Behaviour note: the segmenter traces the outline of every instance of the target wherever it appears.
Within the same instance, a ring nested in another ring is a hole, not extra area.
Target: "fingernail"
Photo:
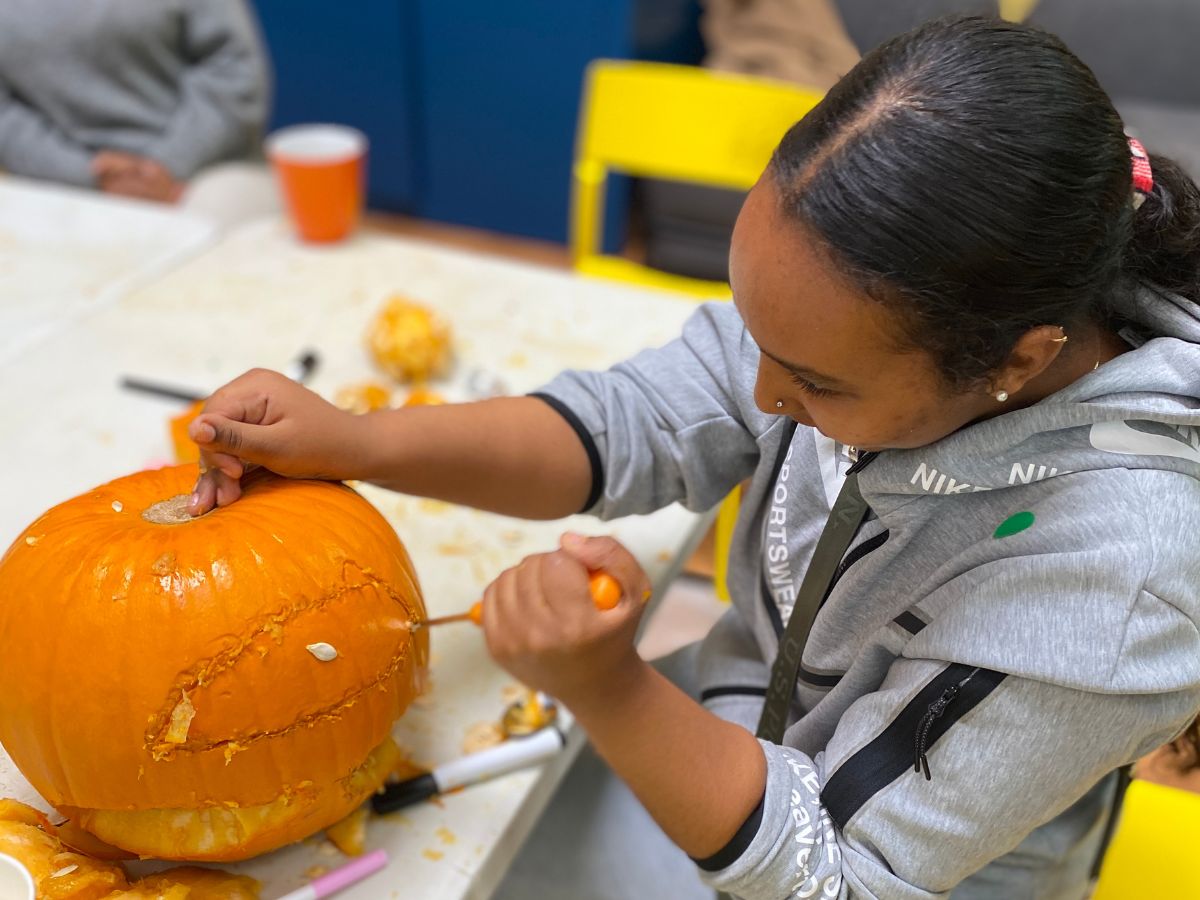
[[[199,502],[199,493],[194,491],[191,495],[189,505],[193,507],[198,506]]]
[[[565,532],[561,538],[561,544],[566,547],[578,547],[585,541],[585,537],[573,532]]]
[[[198,443],[207,443],[212,441],[215,437],[215,429],[209,423],[198,423],[195,429],[194,438]]]

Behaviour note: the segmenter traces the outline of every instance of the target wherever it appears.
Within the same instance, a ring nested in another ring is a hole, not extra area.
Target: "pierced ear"
[[[1005,362],[993,376],[993,384],[1003,384],[1009,394],[1014,394],[1047,369],[1059,356],[1068,341],[1061,327],[1053,325],[1043,325],[1029,329],[1018,339]]]

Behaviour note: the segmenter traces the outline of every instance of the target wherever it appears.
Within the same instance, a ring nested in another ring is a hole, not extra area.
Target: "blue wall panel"
[[[420,205],[418,191],[421,147],[414,82],[415,0],[356,0],[351,4],[332,4],[324,0],[254,0],[275,69],[273,128],[300,122],[334,122],[351,125],[365,132],[370,139],[369,202],[374,208],[415,212]]]
[[[587,61],[600,56],[629,57],[632,50],[631,0],[522,0],[498,3],[490,0],[417,0],[420,38],[417,89],[422,98],[422,117],[426,143],[422,211],[428,217],[558,241],[566,240],[570,170],[583,71]]]

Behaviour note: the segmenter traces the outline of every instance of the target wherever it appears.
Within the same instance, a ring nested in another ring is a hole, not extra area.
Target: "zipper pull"
[[[923,772],[926,781],[931,781],[931,774],[928,764],[926,754],[929,731],[935,721],[942,716],[946,708],[953,700],[959,690],[959,685],[950,685],[937,700],[930,704],[917,727],[916,746],[914,765],[914,772]]]
[[[962,680],[946,688],[938,699],[930,704],[917,727],[914,763],[914,772],[923,773],[927,781],[932,781],[926,755],[929,731],[935,721],[942,716],[945,710],[959,692],[980,670],[977,666]]]

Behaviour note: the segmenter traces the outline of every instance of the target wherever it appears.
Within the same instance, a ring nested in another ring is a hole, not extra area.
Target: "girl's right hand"
[[[249,465],[259,465],[284,476],[339,480],[353,478],[361,472],[366,418],[342,411],[308,389],[277,372],[255,368],[219,389],[208,399],[201,414],[190,424],[189,435],[200,447],[201,473],[187,510],[193,515],[201,515],[216,506],[229,505],[241,495],[240,479]]]

